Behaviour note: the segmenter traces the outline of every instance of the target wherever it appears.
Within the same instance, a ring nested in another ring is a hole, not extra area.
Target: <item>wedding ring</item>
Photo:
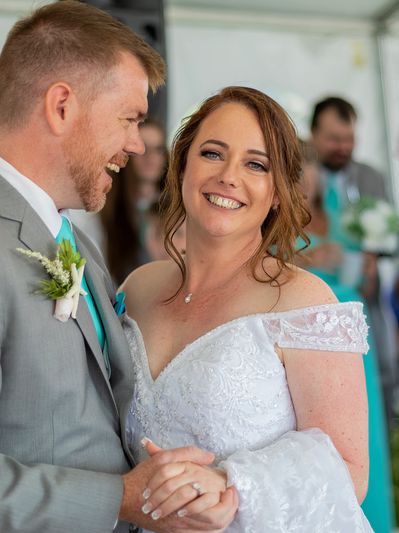
[[[198,497],[204,494],[205,492],[201,485],[197,482],[192,482],[194,483],[191,483],[192,488],[197,492],[197,497]]]

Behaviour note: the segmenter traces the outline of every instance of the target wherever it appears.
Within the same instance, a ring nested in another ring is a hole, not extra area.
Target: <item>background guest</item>
[[[373,330],[384,392],[385,406],[389,422],[392,418],[393,398],[396,376],[396,339],[387,321],[386,310],[380,300],[377,258],[376,254],[362,253],[358,244],[348,237],[342,227],[341,218],[346,208],[357,201],[363,196],[368,196],[387,199],[384,176],[370,166],[353,160],[353,152],[355,145],[355,130],[357,115],[353,106],[347,100],[333,96],[320,101],[315,105],[311,120],[312,143],[317,152],[320,163],[320,188],[324,207],[329,223],[329,240],[340,244],[343,252],[343,262],[341,274],[354,279],[346,280],[360,290],[368,304],[370,322]]]
[[[383,405],[378,364],[375,349],[374,335],[369,329],[369,352],[363,359],[364,361],[369,409],[369,457],[370,463],[368,491],[362,507],[374,530],[379,533],[390,533],[393,527],[392,490],[387,432],[386,418]],[[306,268],[320,277],[329,285],[341,302],[362,300],[361,294],[356,290],[356,286],[360,284],[360,279],[351,286],[343,284],[340,279],[340,269],[342,265],[342,252],[340,244],[332,241],[330,236],[334,233],[323,205],[320,172],[316,151],[311,145],[302,142],[303,162],[303,185],[312,219],[306,228],[310,242],[309,249],[305,250],[301,262],[301,266]]]
[[[146,219],[145,238],[145,247],[150,260],[155,261],[155,260],[170,259],[170,257],[166,251],[164,244],[164,234],[159,203],[157,202],[151,206],[147,213]],[[181,254],[185,254],[186,242],[186,225],[184,221],[174,235],[173,243]]]

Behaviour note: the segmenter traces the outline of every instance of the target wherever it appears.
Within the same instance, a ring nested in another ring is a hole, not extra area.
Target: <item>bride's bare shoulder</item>
[[[148,263],[136,269],[130,273],[120,287],[119,290],[125,292],[128,300],[138,300],[144,295],[147,297],[155,292],[159,292],[161,289],[175,273],[177,268],[176,264],[170,260],[164,260],[162,261],[156,261]]]
[[[284,281],[281,287],[281,297],[279,303],[279,308],[286,310],[305,307],[309,307],[324,304],[333,303],[337,302],[337,298],[329,286],[319,277],[309,272],[295,266],[290,265],[290,270],[284,277]]]

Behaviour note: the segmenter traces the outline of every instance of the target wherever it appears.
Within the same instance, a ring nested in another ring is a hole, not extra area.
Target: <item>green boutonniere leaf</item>
[[[72,263],[76,264],[77,269],[84,265],[87,261],[81,257],[80,253],[74,250],[69,240],[63,239],[59,246],[57,254],[63,265],[64,269],[70,271]]]
[[[66,288],[60,285],[54,278],[47,280],[40,280],[40,287],[37,292],[45,295],[49,298],[55,300],[63,297],[66,293]]]

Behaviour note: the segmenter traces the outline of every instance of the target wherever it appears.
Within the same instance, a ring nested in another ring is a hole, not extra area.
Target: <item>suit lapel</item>
[[[123,335],[118,318],[114,311],[111,301],[106,289],[104,278],[105,274],[92,258],[90,252],[79,237],[75,231],[75,235],[77,247],[82,256],[88,259],[85,268],[85,277],[103,324],[111,367],[111,377],[109,381],[104,362],[103,354],[101,352],[101,366],[110,388],[114,377],[114,373],[118,372],[118,366],[116,360],[115,354],[120,353],[119,342],[121,342]]]
[[[117,404],[120,408],[128,403],[132,394],[134,376],[129,356],[129,348],[118,317],[115,312],[109,295],[106,289],[105,276],[107,275],[102,270],[93,260],[89,260],[86,265],[85,270],[86,279],[99,313],[102,320],[108,346],[108,351],[112,368],[110,382]],[[91,258],[90,252],[79,237],[76,231],[75,233],[77,247],[82,256],[87,258]]]
[[[57,244],[51,233],[38,215],[21,195],[5,180],[0,175],[0,217],[20,222],[20,227],[19,238],[21,243],[33,251],[37,251],[51,258],[55,255],[57,248]],[[98,364],[105,380],[116,408],[115,402],[105,366],[103,355],[98,340],[91,316],[87,306],[83,298],[81,298],[79,304],[76,322],[82,333]],[[81,252],[83,257],[91,256],[85,248]],[[95,286],[102,286],[101,282],[97,283],[93,281],[91,284],[90,289]],[[91,279],[91,270],[89,266],[88,271],[88,283]],[[90,265],[90,259],[87,264]]]

